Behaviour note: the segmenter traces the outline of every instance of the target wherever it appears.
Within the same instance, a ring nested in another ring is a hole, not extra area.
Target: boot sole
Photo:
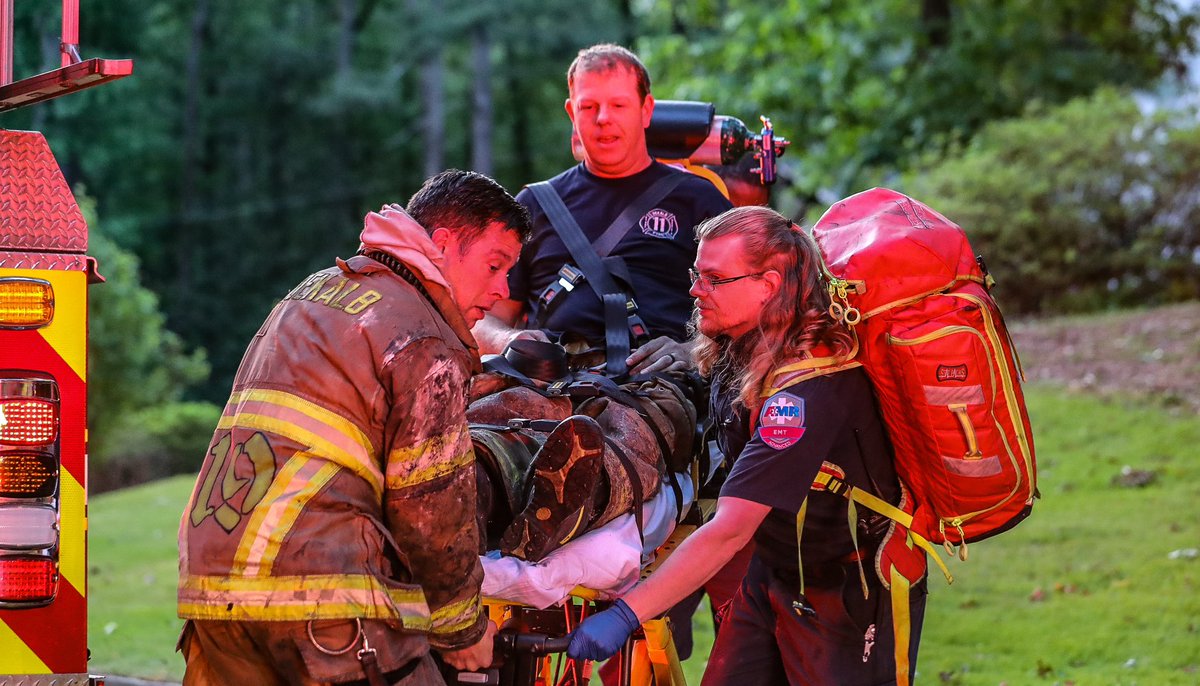
[[[592,514],[595,491],[598,484],[604,447],[603,430],[591,417],[573,416],[560,423],[547,437],[532,464],[526,508],[518,514],[501,539],[500,548],[502,553],[533,561],[539,560],[551,551],[584,532]]]

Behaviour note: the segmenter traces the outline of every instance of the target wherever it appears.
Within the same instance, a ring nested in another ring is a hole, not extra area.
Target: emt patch
[[[770,397],[761,410],[758,425],[758,436],[769,446],[777,450],[784,450],[798,443],[805,431],[804,399],[782,391]]]

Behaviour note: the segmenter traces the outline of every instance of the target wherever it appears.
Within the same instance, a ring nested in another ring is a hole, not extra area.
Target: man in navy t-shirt
[[[590,243],[595,241],[637,198],[666,176],[677,175],[680,181],[663,199],[634,216],[609,255],[619,266],[614,276],[638,305],[638,314],[648,330],[647,341],[630,341],[635,348],[625,362],[630,373],[688,372],[694,367],[685,341],[693,304],[688,273],[697,253],[694,226],[731,208],[730,202],[706,179],[655,161],[648,152],[646,133],[654,108],[648,72],[636,55],[620,46],[605,44],[583,49],[567,71],[569,96],[564,107],[573,124],[578,145],[572,145],[583,162],[548,180]],[[529,209],[534,230],[509,278],[510,299],[497,304],[473,330],[482,353],[500,353],[513,338],[523,337],[567,343],[571,352],[590,351],[576,358],[589,367],[604,363],[605,325],[603,304],[589,286],[581,282],[571,292],[560,294],[553,310],[544,310],[538,297],[559,278],[560,269],[575,262],[531,191],[525,188],[516,198]],[[686,632],[676,637],[681,654],[691,652]],[[740,580],[742,567],[733,566],[729,576]],[[723,604],[728,597],[714,591],[714,604]]]
[[[696,256],[694,226],[732,207],[729,202],[709,181],[654,161],[648,151],[645,133],[655,107],[647,70],[633,53],[616,45],[597,45],[582,51],[568,70],[569,97],[564,105],[581,143],[583,162],[549,180],[589,241],[597,239],[628,205],[659,179],[672,174],[682,174],[681,182],[659,202],[636,217],[609,255],[623,261],[624,273],[613,273],[619,284],[630,289],[652,339],[633,352],[628,361],[631,372],[683,371],[691,366],[683,341],[692,308],[687,271]],[[484,353],[499,353],[514,337],[551,338],[585,348],[603,348],[605,338],[603,305],[593,291],[581,283],[548,313],[542,311],[538,296],[558,278],[561,267],[575,263],[528,188],[516,196],[532,213],[534,231],[510,277],[510,300],[500,302],[474,331]]]

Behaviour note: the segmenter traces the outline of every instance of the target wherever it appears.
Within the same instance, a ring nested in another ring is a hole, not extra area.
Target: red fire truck
[[[87,626],[87,430],[87,285],[101,281],[94,260],[86,255],[88,229],[78,205],[41,133],[0,129],[0,683],[38,684],[98,684],[88,673]],[[121,78],[133,72],[131,60],[81,59],[79,52],[78,0],[63,1],[61,68],[13,81],[13,0],[0,0],[0,126],[8,111]]]

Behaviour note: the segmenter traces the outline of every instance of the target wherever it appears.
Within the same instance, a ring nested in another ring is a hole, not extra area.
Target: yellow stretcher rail
[[[650,619],[642,624],[640,636],[637,632],[621,653],[630,661],[630,686],[686,686],[686,681],[674,643],[670,622],[667,618]],[[692,533],[699,524],[678,524],[667,540],[656,552],[655,559],[641,571],[642,579],[651,573],[667,559],[684,539]],[[494,598],[484,598],[483,602],[491,620],[502,626],[516,619],[525,606],[515,602]],[[577,585],[568,595],[568,602],[590,608],[603,597],[601,591]],[[704,500],[697,503],[703,519],[707,518],[715,507],[715,501]],[[555,656],[548,656],[542,659],[542,674],[553,674]],[[544,683],[551,684],[550,676]]]

